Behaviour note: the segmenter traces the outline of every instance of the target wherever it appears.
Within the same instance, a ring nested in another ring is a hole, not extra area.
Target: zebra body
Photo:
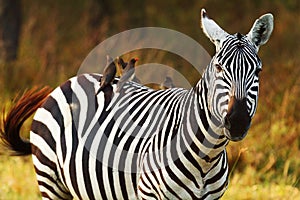
[[[259,85],[258,73],[261,69],[261,62],[257,55],[259,47],[268,41],[273,28],[273,18],[271,14],[267,14],[256,20],[248,35],[239,34],[231,35],[222,30],[215,22],[207,17],[204,8],[201,13],[201,24],[204,32],[216,47],[216,53],[198,83],[190,90],[175,88],[157,91],[133,82],[125,82],[124,86],[118,90],[118,79],[114,79],[111,86],[95,95],[99,88],[99,81],[103,77],[98,74],[84,74],[70,79],[45,97],[48,92],[29,93],[14,106],[4,122],[5,127],[0,133],[5,145],[19,155],[32,155],[40,190],[44,199],[195,199],[217,199],[222,196],[228,186],[228,166],[225,146],[231,141],[238,141],[244,138],[250,126],[251,120],[256,110]],[[37,109],[30,132],[30,142],[24,142],[19,135],[20,128],[24,120]],[[35,101],[44,102],[42,106],[35,105]]]
[[[225,190],[227,183],[228,170],[225,147],[228,139],[211,135],[211,141],[207,140],[207,144],[202,144],[201,138],[207,134],[208,124],[203,124],[201,118],[197,118],[196,113],[205,116],[205,106],[200,106],[198,95],[203,92],[197,87],[187,90],[177,88],[157,91],[129,82],[124,89],[123,93],[115,94],[111,102],[106,106],[104,93],[100,93],[95,99],[92,94],[99,89],[99,75],[94,74],[86,74],[73,78],[54,90],[47,99],[42,107],[37,110],[33,121],[30,139],[34,147],[33,160],[37,171],[43,172],[45,167],[50,165],[44,165],[40,164],[44,158],[41,154],[46,156],[53,167],[52,174],[56,180],[61,180],[62,191],[69,192],[78,199],[125,199],[150,198],[145,194],[152,193],[165,199],[193,199],[203,197],[207,195],[205,188],[212,187],[219,191],[215,197],[220,196]],[[192,135],[188,135],[191,128],[195,134],[198,127],[194,126],[195,122],[199,123],[199,135],[197,139]],[[215,177],[214,170],[221,172],[216,183],[209,180]],[[43,137],[40,132],[54,133],[50,140],[48,134]],[[210,143],[215,144],[220,148],[211,150]],[[46,181],[46,184],[50,187],[56,183]],[[188,146],[195,140],[193,150]],[[188,118],[188,112],[192,112],[194,116]],[[197,145],[203,146],[202,150],[196,149]],[[210,152],[196,152],[206,149]],[[165,185],[161,188],[156,188],[157,185]],[[134,112],[129,111],[135,106]],[[59,198],[64,197],[62,192]],[[112,86],[116,89],[116,83]],[[76,180],[77,184],[71,181]],[[82,162],[82,166],[77,164]],[[201,104],[206,103],[202,100]],[[201,167],[201,171],[197,168]],[[41,175],[41,179],[45,178]]]

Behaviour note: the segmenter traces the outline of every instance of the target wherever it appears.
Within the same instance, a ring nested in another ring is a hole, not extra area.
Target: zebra
[[[1,130],[1,140],[16,155],[32,155],[39,187],[43,199],[205,199],[219,199],[228,187],[228,167],[226,145],[231,141],[240,141],[245,137],[256,111],[259,88],[259,73],[262,69],[262,63],[257,54],[259,47],[267,42],[273,30],[273,14],[265,14],[256,20],[248,34],[228,34],[213,20],[209,18],[204,9],[201,9],[201,24],[204,34],[215,44],[216,52],[198,83],[192,89],[172,88],[164,90],[154,90],[134,82],[126,82],[119,92],[114,94],[112,99],[107,99],[104,91],[95,96],[95,92],[99,89],[100,74],[83,74],[70,79],[52,91],[46,88],[41,90],[34,89],[27,92],[11,109],[4,120],[4,126]],[[30,141],[21,140],[19,133],[22,122],[35,112],[30,133]],[[113,91],[117,89],[118,78],[112,81]]]

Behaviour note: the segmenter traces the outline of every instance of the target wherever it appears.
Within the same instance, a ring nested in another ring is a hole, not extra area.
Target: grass
[[[230,182],[227,190],[224,195],[222,199],[227,200],[253,200],[300,200],[300,191],[297,187],[299,181],[299,177],[295,174],[288,173],[290,169],[292,160],[288,158],[284,163],[284,167],[282,173],[280,175],[280,169],[276,171],[273,167],[277,160],[273,157],[270,157],[263,168],[258,169],[250,165],[246,166],[243,170],[236,170],[239,160],[242,156],[242,154],[248,154],[250,153],[247,148],[243,148],[239,150],[238,156],[233,165],[231,170],[230,177]]]
[[[289,185],[267,184],[261,185],[245,185],[239,184],[235,185],[234,186],[232,182],[229,186],[229,188],[225,194],[222,199],[225,200],[299,200],[300,198],[300,194],[299,189],[296,188]]]
[[[41,199],[37,183],[35,176],[33,165],[30,157],[23,158],[17,157],[0,157],[0,177],[1,183],[0,188],[1,200],[30,200]]]

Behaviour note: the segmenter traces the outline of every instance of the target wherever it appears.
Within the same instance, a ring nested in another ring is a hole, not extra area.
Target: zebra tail
[[[30,142],[22,139],[20,135],[20,130],[24,122],[43,104],[48,96],[52,90],[50,87],[46,87],[39,89],[36,87],[25,92],[18,100],[14,100],[15,103],[5,117],[5,109],[3,109],[2,114],[3,118],[2,123],[0,127],[0,141],[2,141],[1,146],[8,150],[10,155],[17,156],[23,156],[31,154],[31,147]]]

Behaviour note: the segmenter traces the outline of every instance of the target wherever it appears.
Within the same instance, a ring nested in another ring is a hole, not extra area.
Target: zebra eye
[[[256,69],[255,74],[257,76],[259,76],[259,74],[262,70],[263,69],[260,68]]]
[[[219,64],[215,64],[215,66],[217,70],[217,72],[219,72],[223,71],[223,69],[221,65]]]

